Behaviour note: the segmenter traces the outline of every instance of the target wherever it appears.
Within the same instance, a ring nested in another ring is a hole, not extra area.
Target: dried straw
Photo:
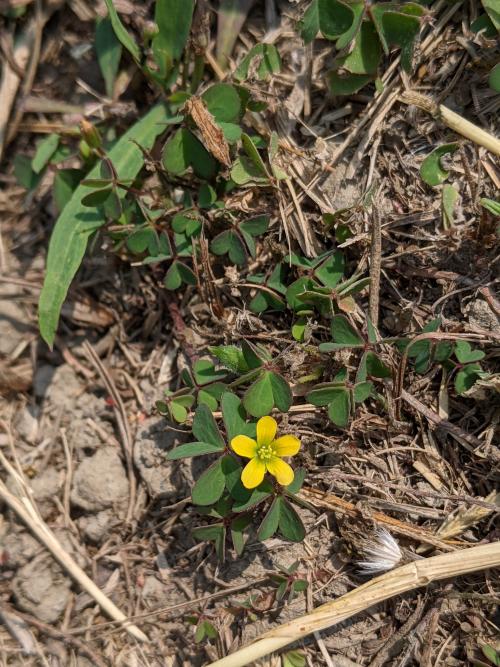
[[[426,585],[434,581],[460,576],[472,572],[500,566],[500,541],[433,557],[426,559],[412,562],[374,579],[333,601],[322,605],[312,612],[262,635],[253,643],[224,658],[211,663],[209,667],[242,667],[310,634],[330,627],[389,598]]]

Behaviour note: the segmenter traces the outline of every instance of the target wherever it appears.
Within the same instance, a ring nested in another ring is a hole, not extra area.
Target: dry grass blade
[[[466,508],[461,508],[455,513],[448,517],[439,528],[436,534],[443,539],[451,538],[461,534],[467,530],[472,526],[487,516],[489,516],[494,510],[479,506],[473,506]],[[500,492],[493,491],[484,500],[495,505],[500,509]]]
[[[445,554],[410,563],[372,580],[337,599],[321,606],[311,613],[284,624],[273,630],[262,635],[253,643],[220,660],[210,663],[210,667],[242,667],[310,634],[330,627],[368,609],[374,605],[400,594],[425,586],[434,581],[460,576],[472,572],[500,566],[500,541],[490,544],[473,547],[465,551]]]
[[[459,544],[458,542],[454,544],[449,544],[419,526],[414,526],[406,522],[400,521],[381,512],[373,511],[370,516],[375,521],[383,526],[390,527],[391,531],[429,545],[448,551],[454,550]],[[359,518],[363,516],[362,511],[353,504],[330,493],[326,493],[316,489],[303,487],[299,495],[303,499],[315,506],[318,506],[353,517]]]
[[[430,98],[413,91],[405,91],[401,96],[401,101],[410,105],[414,105],[423,110],[428,112],[447,126],[454,131],[478,145],[482,146],[496,155],[500,155],[500,139],[480,128],[453,111],[443,105],[438,105]]]
[[[0,480],[0,500],[6,503],[28,527],[59,563],[64,570],[91,596],[108,615],[115,620],[123,623],[123,628],[135,638],[145,642],[149,641],[147,636],[136,626],[128,622],[125,615],[96,585],[77,564],[73,559],[62,547],[53,533],[41,517],[33,500],[29,490],[20,474],[0,451],[0,463],[15,482],[18,495],[11,493],[4,482]]]

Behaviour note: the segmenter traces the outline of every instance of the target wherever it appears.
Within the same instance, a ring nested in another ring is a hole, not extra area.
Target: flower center
[[[271,444],[261,445],[257,451],[257,454],[260,459],[265,462],[269,461],[275,454],[274,449],[271,442]]]

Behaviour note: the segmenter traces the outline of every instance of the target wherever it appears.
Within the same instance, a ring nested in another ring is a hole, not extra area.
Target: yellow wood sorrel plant
[[[192,490],[192,500],[208,523],[193,530],[196,539],[213,541],[219,558],[224,558],[226,539],[229,535],[238,554],[243,552],[248,533],[253,524],[257,529],[257,539],[266,540],[278,532],[286,539],[298,542],[306,536],[302,521],[292,504],[303,504],[297,496],[305,477],[305,470],[301,468],[295,470],[281,458],[291,456],[299,452],[300,442],[295,436],[287,434],[277,437],[278,424],[271,416],[264,416],[256,422],[247,420],[247,414],[238,396],[226,390],[221,397],[224,436],[210,410],[206,404],[199,405],[194,416],[192,430],[196,441],[180,445],[169,452],[167,456],[170,461],[202,455],[218,456],[198,479]],[[250,458],[245,467],[241,458]]]

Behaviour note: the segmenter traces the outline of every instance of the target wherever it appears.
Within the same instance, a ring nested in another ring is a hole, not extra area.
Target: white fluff
[[[363,553],[367,560],[359,561],[358,564],[363,573],[368,575],[381,573],[393,569],[401,562],[403,555],[397,542],[389,532],[384,528],[378,528],[371,539],[367,540],[363,548]]]

